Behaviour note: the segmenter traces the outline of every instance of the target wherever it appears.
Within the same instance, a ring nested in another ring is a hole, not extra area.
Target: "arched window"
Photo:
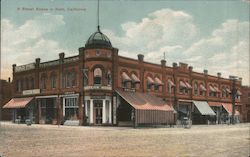
[[[222,88],[222,97],[226,97],[226,89],[223,85]]]
[[[68,71],[66,74],[66,87],[70,87],[71,85],[71,73]]]
[[[30,79],[30,88],[33,89],[34,89],[34,78],[32,76]]]
[[[99,68],[95,68],[94,71],[94,85],[101,85],[102,81],[102,70]]]
[[[198,84],[195,80],[194,85],[194,95],[198,95]]]
[[[47,74],[46,76],[45,72],[43,75],[42,73],[41,80],[41,84],[40,82],[41,88],[42,89],[46,89],[46,88]]]
[[[110,70],[108,70],[107,75],[107,79],[108,85],[111,85],[112,83],[112,78]]]
[[[83,74],[84,75],[83,78],[83,85],[86,86],[88,85],[88,69],[84,69]]]
[[[76,86],[76,72],[74,71],[72,71],[71,76],[71,84],[72,86]]]
[[[51,74],[51,79],[50,77],[51,81],[51,88],[56,88],[56,75],[53,71]]]

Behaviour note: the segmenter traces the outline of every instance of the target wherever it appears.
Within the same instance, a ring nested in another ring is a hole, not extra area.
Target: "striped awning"
[[[242,94],[240,90],[237,90],[237,95],[241,96]]]
[[[134,74],[132,74],[131,77],[132,81],[136,83],[139,83],[140,81],[138,77]]]
[[[192,89],[192,86],[187,82],[185,82],[186,85],[188,89]]]
[[[121,89],[117,89],[116,92],[126,101],[133,107],[138,110],[152,110],[169,111],[174,111],[173,107],[169,105],[164,101],[160,98],[153,95],[147,93],[135,92],[124,91]]]
[[[169,79],[168,82],[168,84],[172,87],[174,87],[176,85],[172,82],[173,81]]]
[[[126,72],[123,72],[122,75],[122,80],[125,81],[132,81],[130,77],[128,76]]]
[[[212,88],[214,88],[216,92],[222,92],[218,89],[219,88],[215,86]]]
[[[200,84],[200,90],[202,91],[206,91],[206,89],[203,84]]]
[[[232,91],[228,88],[226,88],[226,92],[230,94],[231,92]]]
[[[160,79],[156,77],[154,82],[155,82],[156,85],[163,85],[163,83]]]
[[[210,91],[215,92],[217,91],[214,89],[215,88],[210,85],[209,88]]]
[[[184,88],[187,88],[186,84],[182,81],[180,81],[180,86]]]
[[[197,108],[201,114],[202,115],[212,115],[210,116],[217,115],[215,113],[211,108],[206,101],[193,101],[194,104]]]
[[[33,97],[27,97],[25,98],[13,98],[7,103],[3,106],[3,108],[7,108],[11,109],[18,108],[25,108],[33,99]]]
[[[233,109],[232,110],[233,106],[232,108],[232,103],[222,103],[222,105],[231,117],[232,113]],[[239,111],[235,110],[235,115],[240,115]]]
[[[155,84],[154,80],[150,77],[148,76],[147,78],[148,84]]]

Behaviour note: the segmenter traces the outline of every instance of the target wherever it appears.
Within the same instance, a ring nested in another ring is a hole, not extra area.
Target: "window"
[[[51,75],[51,88],[56,88],[56,75],[57,74],[53,73]]]
[[[94,85],[101,85],[102,81],[102,70],[100,68],[96,68],[94,71]]]
[[[110,70],[107,72],[107,77],[108,85],[112,85],[112,78]]]
[[[222,88],[222,97],[226,97],[226,90],[224,86]]]
[[[71,74],[71,84],[72,86],[76,86],[76,72],[74,70]]]
[[[159,85],[155,85],[154,88],[155,91],[159,91],[160,87],[159,89],[160,86]]]
[[[34,86],[34,78],[32,76],[30,79],[30,88],[32,89],[36,88]]]
[[[29,89],[29,82],[28,78],[25,78],[25,87],[24,87],[26,90]]]
[[[97,49],[96,52],[96,56],[100,56],[100,50]]]
[[[47,75],[46,74],[42,74],[41,79],[41,84],[40,82],[41,88],[42,89],[46,89],[46,85]]]
[[[21,92],[22,88],[21,90],[21,82],[22,81],[18,80],[16,82],[16,90],[17,92]]]
[[[83,74],[84,74],[83,79],[83,85],[86,86],[88,85],[88,69],[84,69]]]
[[[70,87],[71,85],[71,76],[70,72],[67,72],[66,75],[66,87]]]
[[[131,83],[131,88],[135,89],[136,87],[136,83],[134,82]]]
[[[206,89],[203,83],[200,83],[200,88],[199,92],[200,96],[205,96],[206,90]]]
[[[198,95],[198,83],[196,81],[194,84],[194,95]]]
[[[122,81],[122,84],[123,88],[128,88],[128,82],[126,81]]]
[[[65,120],[78,120],[79,116],[78,111],[78,105],[77,98],[65,98]]]

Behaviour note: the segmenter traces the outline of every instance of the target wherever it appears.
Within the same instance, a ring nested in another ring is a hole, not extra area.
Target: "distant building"
[[[160,64],[149,63],[144,61],[144,56],[139,54],[137,60],[118,55],[118,49],[113,47],[107,36],[102,33],[98,26],[98,30],[90,36],[84,47],[79,48],[79,55],[66,58],[64,53],[59,53],[59,59],[43,62],[38,57],[34,63],[19,66],[13,65],[13,75],[14,95],[12,100],[5,105],[5,108],[9,108],[13,109],[14,115],[13,120],[23,121],[26,119],[32,119],[35,123],[45,124],[86,125],[108,125],[131,124],[135,125],[162,124],[173,124],[181,122],[184,119],[191,119],[194,124],[223,123],[228,123],[232,115],[232,79],[222,78],[220,73],[216,76],[209,75],[207,69],[202,73],[194,72],[192,67],[184,63],[173,63],[172,67],[166,66],[166,60],[161,60]],[[236,81],[236,113],[237,121],[241,119],[242,105],[240,102],[241,88],[241,79]]]
[[[0,111],[1,109],[0,116],[0,120],[9,120],[13,119],[11,117],[11,110],[9,109],[3,109],[2,107],[13,97],[12,84],[10,81],[10,77],[8,81],[4,80],[0,80]]]
[[[248,86],[242,86],[242,96],[241,100],[242,106],[242,111],[243,121],[246,122],[250,122],[250,87]]]

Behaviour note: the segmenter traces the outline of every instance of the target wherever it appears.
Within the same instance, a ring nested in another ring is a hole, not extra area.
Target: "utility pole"
[[[234,124],[235,124],[235,100],[237,92],[236,86],[236,82],[237,78],[236,76],[229,76],[229,77],[232,81],[232,92],[231,90],[232,96],[232,118],[231,123]]]

